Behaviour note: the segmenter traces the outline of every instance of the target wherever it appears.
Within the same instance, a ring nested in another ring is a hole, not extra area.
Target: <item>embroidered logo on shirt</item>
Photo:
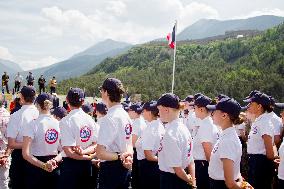
[[[45,141],[49,144],[54,144],[58,139],[58,131],[57,131],[54,129],[48,129],[45,134]]]
[[[131,135],[132,131],[132,127],[131,124],[127,124],[125,127],[126,139],[129,139]]]
[[[91,135],[91,129],[89,127],[85,126],[81,128],[80,133],[80,138],[82,142],[86,142],[90,139]]]
[[[159,152],[161,152],[163,148],[162,142],[163,140],[163,135],[160,140],[160,145],[158,151]]]
[[[258,131],[257,127],[253,127],[252,130],[252,134],[257,134],[258,132]]]
[[[188,157],[190,157],[191,156],[192,144],[191,140],[188,140]]]

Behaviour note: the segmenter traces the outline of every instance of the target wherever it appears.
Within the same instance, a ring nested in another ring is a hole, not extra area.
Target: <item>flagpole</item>
[[[175,42],[174,47],[174,58],[173,63],[172,78],[172,84],[171,93],[175,92],[174,91],[175,77],[175,63],[176,53],[177,41],[176,37],[177,25],[177,20],[175,23],[175,40],[174,44]]]

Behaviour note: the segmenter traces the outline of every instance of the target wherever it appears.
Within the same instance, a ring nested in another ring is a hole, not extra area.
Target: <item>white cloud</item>
[[[8,48],[2,47],[0,45],[0,57],[1,59],[10,60],[12,61],[13,60],[13,56],[10,52]]]
[[[100,9],[94,9],[93,14],[85,14],[77,10],[63,10],[56,6],[44,8],[42,10],[42,14],[48,21],[48,25],[42,26],[41,31],[51,35],[58,36],[62,35],[72,37],[76,37],[82,40],[89,41],[100,41],[107,38],[135,43],[139,43],[154,39],[161,36],[165,35],[172,26],[172,25],[177,18],[179,25],[179,32],[187,26],[202,18],[218,18],[219,15],[217,10],[205,4],[194,2],[188,4],[184,4],[179,0],[146,0],[142,1],[124,0],[117,0],[115,1],[109,1],[105,3],[105,7],[101,7]]]
[[[19,61],[19,63],[24,70],[29,70],[38,68],[43,67],[45,67],[53,64],[60,61],[57,58],[50,56],[47,57],[44,57],[40,59],[26,60]]]

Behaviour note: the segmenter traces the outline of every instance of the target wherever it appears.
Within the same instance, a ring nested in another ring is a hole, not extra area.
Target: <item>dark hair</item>
[[[157,109],[153,110],[150,111],[152,116],[156,118],[159,117],[159,110]]]
[[[104,89],[103,87],[103,90],[107,91],[109,98],[111,102],[120,102],[122,98],[123,93],[124,95],[123,86],[122,88],[118,88],[114,90]]]
[[[274,108],[272,107],[274,106],[268,105],[262,105],[264,112],[268,112],[268,113],[272,112]]]
[[[25,102],[29,103],[33,103],[35,99],[35,96],[26,96],[22,95],[25,101]]]
[[[71,101],[68,99],[69,104],[74,107],[78,108],[82,106],[84,102],[82,101]]]
[[[230,119],[234,125],[239,125],[243,123],[244,122],[244,118],[239,115],[238,117],[235,117],[229,114],[228,114]]]

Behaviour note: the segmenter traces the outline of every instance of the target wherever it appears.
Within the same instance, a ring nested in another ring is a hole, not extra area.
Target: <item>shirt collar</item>
[[[122,108],[122,105],[120,104],[116,104],[118,105],[115,105],[109,108],[108,111],[110,113],[114,111],[116,110],[114,109]]]

